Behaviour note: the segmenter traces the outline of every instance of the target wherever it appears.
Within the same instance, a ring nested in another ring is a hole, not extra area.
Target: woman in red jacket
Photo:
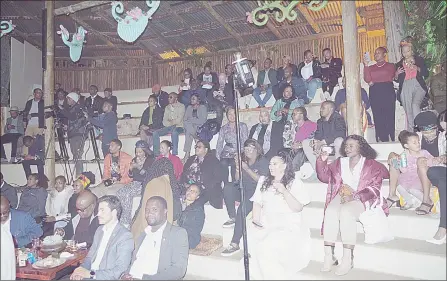
[[[326,272],[331,270],[332,265],[337,265],[338,261],[334,256],[334,251],[335,243],[340,232],[343,245],[343,257],[340,265],[335,272],[336,275],[344,275],[348,273],[353,266],[353,250],[356,244],[357,232],[357,222],[361,213],[365,211],[365,203],[369,202],[371,206],[375,201],[380,199],[380,193],[382,185],[382,180],[389,177],[389,173],[384,165],[374,160],[377,155],[376,151],[369,145],[363,137],[356,135],[351,135],[346,138],[341,147],[340,152],[342,156],[330,164],[327,163],[328,156],[325,152],[317,159],[316,168],[319,180],[328,184],[328,189],[327,193],[324,213],[325,213],[322,230],[324,238],[325,252],[324,264],[321,270]],[[387,215],[388,213],[388,207],[385,199],[382,207]]]

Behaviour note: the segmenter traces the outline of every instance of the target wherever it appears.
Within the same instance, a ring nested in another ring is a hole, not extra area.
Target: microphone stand
[[[247,238],[246,214],[245,195],[245,189],[243,185],[242,160],[241,145],[241,136],[239,124],[240,124],[239,117],[239,106],[238,97],[236,89],[236,83],[237,75],[236,72],[233,76],[233,90],[235,102],[234,101],[235,109],[235,116],[237,143],[237,155],[239,170],[238,172],[239,176],[239,181],[241,196],[241,201],[239,207],[241,209],[242,219],[241,223],[242,223],[243,250],[244,268],[245,276],[245,280],[250,280],[249,267],[249,258]]]

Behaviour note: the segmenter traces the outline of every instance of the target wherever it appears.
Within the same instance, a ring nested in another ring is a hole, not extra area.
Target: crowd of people
[[[34,238],[56,234],[88,245],[89,253],[82,265],[74,270],[71,279],[136,279],[169,280],[182,279],[186,272],[189,250],[199,246],[205,221],[205,203],[217,209],[227,208],[228,218],[223,227],[235,227],[231,243],[221,253],[227,257],[240,251],[243,218],[241,208],[235,206],[241,199],[240,187],[244,187],[246,215],[252,213],[252,223],[249,227],[251,264],[256,268],[251,273],[262,279],[288,278],[308,265],[311,258],[310,230],[302,218],[302,211],[311,200],[308,191],[297,173],[306,161],[313,167],[319,180],[328,184],[322,231],[325,256],[322,271],[330,271],[333,265],[340,264],[334,274],[345,275],[352,269],[357,235],[357,222],[367,203],[372,204],[381,198],[382,180],[390,178],[390,191],[382,207],[387,215],[393,206],[406,210],[415,208],[418,215],[429,215],[434,205],[430,192],[432,185],[439,189],[441,216],[439,230],[428,242],[441,245],[446,239],[446,119],[446,111],[439,101],[446,98],[437,92],[433,94],[437,112],[420,110],[428,90],[423,78],[428,75],[423,59],[415,54],[411,40],[405,38],[401,45],[403,60],[395,66],[385,61],[386,49],[380,46],[374,53],[376,64],[370,65],[369,57],[365,55],[364,79],[370,86],[369,96],[362,91],[362,103],[365,110],[371,107],[373,117],[363,115],[369,124],[375,123],[377,141],[394,140],[395,97],[402,103],[408,118],[407,130],[400,132],[398,139],[405,151],[389,154],[388,167],[375,160],[377,153],[363,137],[356,135],[347,136],[345,106],[347,97],[344,89],[332,96],[342,70],[342,60],[334,57],[327,47],[323,52],[324,63],[319,62],[308,49],[304,54],[304,61],[295,66],[289,56],[284,56],[284,65],[275,70],[270,59],[266,59],[252,92],[260,107],[259,122],[250,128],[242,121],[237,125],[232,65],[227,65],[222,76],[213,71],[209,62],[195,80],[190,69],[186,69],[178,93],[165,93],[159,85],[154,85],[139,126],[141,139],[136,143],[134,157],[123,151],[117,132],[117,99],[110,88],[104,89],[104,98],[98,95],[98,88],[94,85],[89,87],[90,96],[84,100],[78,88],[67,94],[56,84],[55,112],[60,136],[67,136],[74,160],[82,158],[87,131],[92,129],[102,141],[104,173],[98,184],[93,173],[83,170],[83,162],[75,161],[77,178],[70,186],[64,176],[57,176],[54,186],[49,187],[43,168],[45,149],[43,139],[45,115],[41,89],[34,89],[34,98],[27,103],[21,118],[17,108],[12,107],[1,143],[12,142],[11,162],[23,164],[28,184],[20,190],[10,186],[1,178],[1,224],[11,233],[15,247],[27,246]],[[321,104],[319,120],[309,120],[306,106],[314,97],[319,86],[323,88],[324,100]],[[340,262],[334,257],[334,248],[340,232],[343,245],[343,256]],[[184,159],[177,157],[180,134],[185,134]],[[209,142],[216,132],[218,136],[216,149],[211,149]],[[18,140],[24,135],[22,155],[17,154]],[[277,100],[271,109],[264,107],[272,95]],[[217,117],[207,121],[208,111],[215,111]],[[400,83],[397,96],[393,86],[393,79]],[[160,141],[160,136],[171,135],[171,141]],[[38,174],[31,172],[30,165],[38,165]],[[237,142],[236,125],[242,138]],[[238,160],[238,144],[243,152]],[[225,114],[228,123],[221,126]],[[189,155],[194,142],[194,155]],[[2,159],[7,159],[3,148]],[[136,207],[134,198],[140,198]]]

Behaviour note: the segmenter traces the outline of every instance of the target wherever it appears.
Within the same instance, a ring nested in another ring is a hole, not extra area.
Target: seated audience
[[[278,83],[285,79],[285,70],[288,66],[292,68],[292,75],[298,77],[298,69],[296,65],[292,63],[292,60],[290,56],[288,55],[284,55],[282,59],[283,59],[283,65],[277,69],[277,79]],[[281,98],[279,95],[277,99]]]
[[[91,189],[92,192],[99,198],[105,195],[116,195],[116,192],[124,186],[132,181],[128,173],[131,165],[132,157],[125,152],[121,151],[122,147],[122,143],[120,140],[116,139],[111,141],[109,151],[104,160],[104,165],[103,180],[101,184]]]
[[[11,143],[11,156],[10,163],[15,163],[16,161],[17,151],[19,139],[24,135],[24,125],[23,121],[19,116],[17,107],[14,106],[10,108],[10,114],[11,116],[6,119],[5,129],[5,133],[0,137],[1,149],[0,153],[0,158],[1,163],[8,163],[4,147],[4,144]]]
[[[184,150],[185,154],[184,161],[185,161],[189,158],[192,144],[193,140],[198,141],[197,130],[201,126],[206,122],[207,118],[207,110],[206,106],[200,103],[199,94],[192,94],[190,101],[190,105],[187,106],[183,120],[183,124],[185,132],[185,137]]]
[[[190,103],[191,97],[191,96],[196,93],[195,91],[197,87],[197,82],[192,73],[192,71],[190,68],[186,68],[183,73],[183,77],[179,86],[179,98],[181,103],[185,105],[186,108]]]
[[[133,181],[127,184],[123,188],[119,189],[116,195],[119,199],[121,203],[122,207],[122,214],[120,220],[121,223],[126,226],[126,227],[130,225],[132,219],[131,214],[133,203],[134,197],[140,197],[142,194],[142,190],[143,188],[142,183],[145,182],[149,169],[155,160],[153,155],[149,148],[149,144],[141,140],[136,143],[135,148],[135,156],[132,161],[130,168],[128,172],[129,176]]]
[[[177,221],[178,226],[183,228],[186,230],[188,237],[189,248],[193,249],[197,247],[201,240],[201,232],[202,232],[205,220],[205,216],[204,205],[197,199],[200,197],[202,190],[198,185],[192,184],[186,190],[185,196],[182,199],[182,211]]]
[[[161,86],[158,84],[156,84],[152,86],[152,92],[151,96],[155,97],[157,105],[164,111],[166,106],[169,104],[169,96],[167,92],[161,90]]]
[[[83,106],[85,105],[85,98],[86,100],[85,96],[81,95],[81,92],[79,88],[73,88],[71,92],[72,92],[76,93],[79,97],[78,103]]]
[[[228,123],[221,127],[219,134],[217,143],[216,148],[216,157],[220,160],[224,175],[223,179],[225,185],[231,183],[235,180],[235,163],[234,158],[237,154],[237,145],[236,122],[236,115],[234,107],[228,107],[226,114],[228,121]],[[248,128],[246,124],[242,122],[239,122],[239,127],[241,139],[240,140],[241,147],[245,141],[248,137]],[[230,168],[231,174],[228,173]]]
[[[225,174],[219,161],[211,150],[208,142],[206,142],[201,140],[196,143],[195,150],[195,155],[192,156],[186,161],[180,181],[186,189],[193,183],[199,186],[204,190],[198,200],[204,204],[209,201],[214,208],[221,209],[223,206],[223,194],[221,186]]]
[[[322,85],[323,95],[322,100],[327,100],[331,98],[334,88],[338,83],[338,79],[343,76],[341,74],[343,63],[340,58],[335,58],[332,56],[332,52],[330,48],[325,48],[323,51],[324,62],[321,63],[322,73]]]
[[[301,167],[307,159],[304,153],[303,146],[303,141],[313,138],[318,125],[307,118],[307,110],[303,107],[298,107],[293,110],[292,116],[292,120],[286,122],[284,129],[283,138],[284,148],[290,149],[292,160],[293,171],[299,171]]]
[[[34,137],[38,135],[43,135],[45,128],[45,121],[44,106],[43,93],[40,88],[35,88],[33,91],[33,99],[27,101],[23,113],[23,117],[26,124],[25,136],[30,136]]]
[[[47,192],[48,184],[48,180],[45,175],[30,174],[27,181],[27,185],[23,191],[18,204],[17,210],[24,211],[28,213],[40,223],[46,212],[45,211],[46,202],[48,194]]]
[[[447,93],[446,80],[447,76],[446,67],[446,60],[441,65],[441,69],[439,73],[433,76],[430,81],[430,96],[433,103],[434,108],[439,114],[446,110],[447,106]]]
[[[353,267],[353,251],[357,241],[357,224],[360,214],[364,212],[366,201],[371,205],[380,199],[382,184],[383,179],[389,178],[389,174],[385,166],[375,160],[377,153],[366,141],[363,137],[356,135],[349,135],[342,144],[340,149],[341,157],[328,165],[328,155],[325,151],[319,156],[316,166],[317,175],[320,181],[328,184],[322,233],[324,237],[324,250],[325,254],[323,267],[320,271],[327,272],[331,271],[332,266],[339,264],[334,255],[335,242],[338,240],[339,232],[341,236],[341,240],[343,244],[343,256],[340,264],[334,273],[339,276],[346,275]],[[388,207],[385,201],[382,207],[386,215],[388,215]]]
[[[341,112],[341,107],[343,104],[346,105],[346,77],[343,77],[342,82],[343,88],[339,89],[336,94],[335,96],[335,100],[334,100],[336,111],[342,115],[343,116]],[[366,113],[368,124],[370,125],[374,124],[372,122],[371,116],[367,110],[371,107],[367,92],[362,88],[361,87],[361,92],[362,106]],[[376,135],[376,139],[378,142],[378,139]]]
[[[310,103],[315,96],[317,89],[322,87],[322,83],[321,78],[321,65],[318,59],[314,57],[314,56],[311,50],[306,50],[304,53],[304,61],[299,64],[297,68],[298,68],[298,77],[302,79],[304,82],[307,93],[306,98],[307,96],[306,103]]]
[[[97,116],[101,113],[102,113],[103,108],[104,98],[98,95],[98,87],[95,85],[90,85],[89,90],[90,96],[85,99],[85,103],[84,104],[88,111],[90,116]]]
[[[251,200],[253,202],[251,238],[249,249],[254,267],[251,272],[256,279],[266,280],[273,279],[293,279],[297,272],[308,266],[311,258],[311,243],[310,231],[303,220],[301,215],[305,206],[310,203],[310,197],[302,181],[295,177],[290,160],[287,153],[281,152],[270,160],[269,169],[270,171],[267,176],[261,176],[257,184],[256,190]],[[261,266],[268,263],[269,267]]]
[[[1,226],[0,224],[1,230],[0,235],[1,241],[0,256],[1,254],[0,271],[0,280],[16,280],[16,264],[17,259],[16,254],[15,247],[12,235],[8,226],[2,222]]]
[[[160,154],[160,137],[171,133],[171,138],[173,146],[173,154],[176,155],[178,154],[178,148],[179,134],[184,133],[183,124],[183,118],[185,113],[185,109],[184,105],[178,102],[178,95],[173,92],[169,94],[169,103],[164,110],[163,123],[164,127],[156,130],[152,133],[153,141],[153,150],[156,157]]]
[[[225,73],[221,73],[218,77],[218,85],[214,91],[213,92],[211,96],[207,97],[208,106],[211,111],[216,111],[216,119],[219,124],[221,124],[223,119],[223,113],[224,109],[227,105],[225,94],[224,90],[225,90],[226,81],[227,77]]]
[[[95,118],[91,116],[86,116],[91,124],[100,128],[103,129],[102,136],[102,150],[104,158],[109,153],[109,149],[111,141],[118,138],[117,129],[117,124],[118,120],[116,112],[112,111],[113,106],[111,100],[105,100],[103,103],[102,112],[99,116]]]
[[[424,157],[429,160],[428,166],[432,165],[433,156],[428,151],[421,148],[420,142],[418,134],[404,130],[399,134],[398,138],[405,151],[400,155],[399,160],[391,161],[390,166],[390,173],[394,176],[390,178],[390,190],[397,190],[404,200],[406,204],[401,206],[400,201],[396,202],[396,205],[400,206],[401,210],[407,210],[415,207],[416,202],[422,202],[423,198],[423,191],[430,188],[430,182],[425,172],[421,181],[420,176],[419,178],[417,163],[419,158]],[[396,180],[395,174],[398,174],[397,181]]]
[[[68,106],[64,108],[64,110],[60,111],[61,115],[65,117],[68,121],[68,124],[66,128],[67,132],[68,140],[72,154],[74,160],[76,161],[75,168],[76,174],[81,174],[83,171],[83,162],[75,160],[82,159],[84,151],[85,138],[87,122],[87,119],[84,115],[83,110],[84,106],[79,103],[79,95],[73,92],[67,95],[67,102]]]
[[[298,100],[302,100],[303,103],[308,103],[307,92],[306,86],[303,80],[297,77],[292,75],[292,69],[290,66],[286,66],[284,70],[284,78],[280,83],[279,81],[278,88],[279,92],[284,92],[285,87],[290,86],[292,87],[293,96],[297,98]]]
[[[434,165],[439,165],[441,158],[438,157],[446,154],[446,137],[445,132],[439,131],[438,122],[435,112],[429,111],[424,111],[417,115],[414,122],[420,132],[417,133],[419,137],[419,141],[421,149],[426,150],[435,158],[431,164]],[[427,172],[429,167],[429,162],[426,157],[422,157],[416,161],[417,169],[417,173],[421,182],[423,190],[423,195],[422,204],[416,209],[416,213],[422,215],[428,214],[434,206],[430,197],[430,182],[427,176]],[[397,184],[394,184],[398,181],[399,171],[392,166],[391,163],[400,159],[399,155],[393,152],[389,154],[388,161],[390,172],[390,188],[389,195],[387,199],[390,207],[395,206],[400,207],[399,198],[396,194],[397,188]]]
[[[273,89],[278,84],[277,75],[277,71],[272,68],[272,60],[268,57],[264,62],[264,69],[259,72],[256,83],[256,87],[253,92],[253,96],[256,101],[260,107],[264,107],[269,100],[273,94]],[[265,96],[262,100],[260,96],[262,92],[265,92]]]
[[[172,164],[167,158],[160,158],[154,162],[148,171],[148,175],[143,185],[143,191],[139,205],[133,217],[131,225],[131,230],[135,240],[137,239],[147,226],[144,209],[146,201],[153,196],[161,196],[167,201],[168,215],[168,221],[172,223],[177,220],[178,216],[181,211],[181,206],[180,199],[182,191],[182,188],[180,184],[177,180],[174,174],[174,169]]]
[[[335,104],[331,101],[326,101],[321,104],[320,113],[321,118],[317,122],[317,129],[314,136],[314,139],[303,141],[303,149],[307,159],[308,159],[315,171],[317,157],[321,152],[323,147],[331,146],[335,150],[334,153],[337,159],[340,155],[340,147],[346,135],[346,126],[345,122],[339,113],[335,111]]]
[[[103,280],[118,280],[121,275],[127,270],[130,265],[134,248],[134,242],[131,233],[122,225],[118,221],[120,217],[122,208],[120,202],[116,196],[105,196],[99,199],[98,210],[98,218],[100,226],[96,232],[94,238],[93,243],[86,257],[80,267],[76,268],[70,278],[72,280],[92,279]]]
[[[63,228],[67,225],[67,221],[70,215],[68,212],[68,206],[69,200],[73,193],[72,187],[66,186],[66,180],[64,176],[59,176],[55,178],[54,189],[53,188],[48,191],[48,195],[45,208],[46,212],[46,216],[44,219],[43,227],[44,229],[44,234],[49,235],[53,235],[55,228]]]
[[[169,141],[165,140],[161,142],[160,147],[160,155],[156,158],[157,160],[164,157],[168,159],[172,164],[174,168],[174,172],[177,179],[180,179],[180,177],[183,171],[183,163],[178,156],[171,154],[172,148],[172,143]]]
[[[27,178],[31,173],[31,165],[37,165],[38,175],[44,175],[45,147],[45,141],[43,135],[36,135],[36,137],[29,136],[25,136],[23,139],[24,146],[28,148],[27,155],[23,156],[22,164],[25,174]]]
[[[18,203],[18,200],[17,189],[6,183],[3,177],[3,175],[0,171],[0,195],[6,197],[10,203],[10,205],[12,208],[16,208]]]
[[[437,187],[439,193],[440,211],[440,218],[439,227],[433,238],[426,240],[428,242],[434,244],[440,245],[446,243],[446,211],[447,213],[446,206],[446,189],[447,177],[446,159],[445,154],[443,162],[444,166],[430,167],[428,170],[428,177],[433,185]]]
[[[155,196],[148,199],[145,205],[145,218],[148,225],[140,235],[136,242],[136,248],[134,252],[130,268],[126,273],[121,276],[121,280],[132,280],[136,279],[149,280],[181,280],[185,276],[188,263],[188,237],[185,229],[170,224],[167,220],[168,209],[166,200],[159,196]]]
[[[224,90],[223,88],[224,96],[224,104],[227,105],[234,106],[234,101],[235,97],[234,92],[234,80],[233,82],[234,72],[233,65],[228,63],[225,67],[225,77],[226,75]]]
[[[267,155],[269,159],[273,156],[277,154],[277,152],[283,148],[283,135],[285,123],[291,119],[293,110],[298,107],[304,106],[304,101],[296,98],[293,94],[293,88],[290,86],[286,86],[283,93],[283,98],[276,101],[276,102],[272,108],[270,115],[272,122],[273,120],[271,137],[270,150]]]
[[[209,100],[213,95],[214,90],[218,87],[218,78],[217,73],[212,71],[211,69],[212,65],[211,61],[207,61],[204,67],[204,71],[197,76],[197,83],[199,87],[198,90],[200,97],[201,101],[206,102],[204,101],[208,102]]]
[[[76,211],[77,215],[73,216],[64,230],[65,234],[65,239],[74,240],[78,243],[86,243],[88,248],[92,245],[96,231],[99,227],[97,203],[97,197],[92,193],[88,190],[83,190],[78,196],[75,203]]]
[[[55,101],[55,105],[59,110],[63,110],[67,105],[66,95],[69,94],[62,89],[61,89],[56,92]]]
[[[118,101],[116,96],[114,96],[111,88],[106,88],[104,91],[104,101],[109,101],[112,106],[112,111],[116,113],[114,114],[117,114],[117,109]]]
[[[6,197],[2,195],[0,198],[0,220],[2,228],[5,227],[9,230],[13,238],[17,248],[21,248],[26,246],[31,243],[32,239],[41,237],[43,233],[42,229],[36,222],[29,213],[11,208],[10,203]],[[3,248],[3,242],[0,247]],[[3,255],[2,258],[3,261]]]
[[[152,135],[154,131],[163,128],[163,115],[164,113],[162,108],[157,104],[157,100],[155,96],[150,96],[148,99],[148,106],[143,113],[141,119],[139,127],[141,140],[142,140],[149,144],[149,147],[152,147],[153,143]]]
[[[241,205],[239,205],[236,214],[235,203],[237,201],[241,202],[241,188],[244,188],[245,194],[245,205],[246,217],[252,210],[254,204],[250,200],[255,192],[257,183],[260,177],[268,175],[268,168],[269,164],[267,159],[263,157],[263,152],[261,146],[253,139],[248,139],[244,144],[242,159],[242,186],[238,183],[224,187],[224,197],[225,203],[230,220],[224,223],[223,227],[230,227],[234,226],[233,236],[230,244],[222,253],[223,256],[229,256],[234,254],[240,250],[239,244],[243,234],[242,231],[242,219],[243,221]],[[240,182],[239,175],[239,161],[236,161],[236,179]]]
[[[260,144],[263,149],[263,154],[265,154],[269,151],[270,147],[272,124],[270,117],[270,111],[267,109],[263,108],[260,110],[259,119],[259,123],[252,126],[249,133],[248,138],[249,139],[254,139]]]
[[[395,137],[395,123],[396,95],[393,84],[395,69],[394,63],[385,62],[385,58],[387,51],[384,47],[378,47],[374,53],[374,57],[376,64],[370,66],[370,59],[365,53],[364,60],[364,80],[369,86],[369,99],[371,102],[371,108],[374,119],[375,130],[376,134],[376,141],[388,142],[391,139],[394,143]],[[362,101],[366,104],[364,96],[368,97],[362,88]],[[370,118],[369,116],[368,123],[372,124]],[[337,92],[336,101],[339,94]],[[343,77],[343,83],[345,81]]]

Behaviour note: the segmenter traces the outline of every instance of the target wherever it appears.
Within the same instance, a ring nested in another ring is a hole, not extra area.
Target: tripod
[[[55,119],[55,127],[59,145],[61,155],[60,156],[64,164],[64,170],[69,184],[71,184],[73,179],[73,170],[72,170],[70,165],[69,164],[69,160],[68,151],[65,143],[64,132],[62,128],[61,127],[60,120],[57,116]],[[70,172],[71,180],[69,180],[69,176],[68,172]]]

